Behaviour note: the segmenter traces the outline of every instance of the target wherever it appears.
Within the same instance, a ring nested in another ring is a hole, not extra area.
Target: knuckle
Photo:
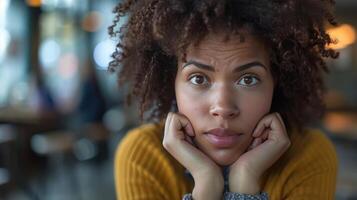
[[[171,149],[171,145],[173,145],[168,141],[170,140],[164,139],[162,143],[164,148],[168,150]]]
[[[284,137],[277,140],[278,143],[277,143],[281,148],[286,149],[290,147],[291,143],[290,139],[286,137],[286,138]]]
[[[283,145],[286,149],[290,147],[291,146],[291,142],[288,138],[287,140],[284,140]]]
[[[163,147],[168,150],[171,149],[173,149],[175,144],[175,139],[173,135],[172,136],[173,132],[171,131],[167,131],[167,132],[164,136],[162,143]]]

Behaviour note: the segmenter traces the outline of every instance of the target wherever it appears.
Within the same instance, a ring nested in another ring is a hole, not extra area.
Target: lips
[[[207,131],[205,135],[208,141],[214,146],[218,148],[228,148],[234,146],[237,142],[242,134],[232,131],[228,129],[221,128],[218,128],[214,129]]]

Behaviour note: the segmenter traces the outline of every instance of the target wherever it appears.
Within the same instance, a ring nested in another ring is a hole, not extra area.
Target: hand
[[[277,161],[280,156],[287,150],[290,145],[290,140],[287,134],[285,126],[279,113],[273,113],[262,118],[258,123],[252,135],[253,140],[247,151],[239,157],[239,159],[230,166],[229,181],[230,190],[233,192],[237,192],[249,194],[255,194],[260,192],[260,184],[259,182],[261,177],[266,170]]]
[[[222,195],[224,187],[224,182],[221,170],[213,161],[197,148],[193,145],[193,141],[192,139],[195,135],[192,125],[184,115],[170,112],[166,118],[163,145],[166,150],[179,162],[190,171],[195,181],[195,187],[193,193],[194,199],[220,199]]]

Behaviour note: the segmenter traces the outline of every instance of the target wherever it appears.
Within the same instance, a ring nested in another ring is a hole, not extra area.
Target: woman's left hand
[[[243,154],[230,166],[229,179],[229,183],[230,191],[247,194],[256,194],[260,192],[260,179],[264,172],[279,159],[284,152],[290,147],[290,140],[287,134],[284,123],[279,113],[271,113],[261,119],[258,123],[252,135],[253,139],[251,144],[247,151]]]

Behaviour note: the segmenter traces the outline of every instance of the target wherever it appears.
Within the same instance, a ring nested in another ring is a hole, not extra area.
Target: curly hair
[[[324,72],[328,72],[324,58],[337,58],[338,53],[326,46],[334,42],[325,30],[326,25],[338,25],[333,14],[334,0],[188,0],[125,0],[114,7],[115,18],[112,25],[108,29],[110,36],[119,39],[108,68],[113,72],[118,71],[119,84],[131,83],[128,98],[134,96],[139,98],[140,112],[142,119],[145,112],[149,112],[149,119],[162,120],[170,110],[175,100],[174,83],[179,59],[185,59],[185,51],[190,44],[197,45],[204,36],[214,31],[217,26],[224,27],[227,32],[228,38],[230,33],[238,33],[243,26],[249,26],[253,33],[261,37],[271,50],[270,59],[272,74],[277,83],[274,92],[271,111],[279,112],[283,117],[288,128],[292,125],[296,128],[300,129],[310,122],[318,119],[323,115],[325,108],[323,97],[325,89],[323,79]],[[125,19],[125,23],[118,28],[121,19]]]

